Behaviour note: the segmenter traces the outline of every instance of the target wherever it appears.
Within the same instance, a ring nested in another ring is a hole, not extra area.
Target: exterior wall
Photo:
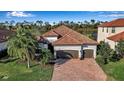
[[[0,51],[1,51],[7,48],[6,46],[6,42],[2,42],[4,43],[0,43]]]
[[[116,42],[115,42],[111,40],[107,39],[107,41],[106,41],[110,46],[111,49],[115,50],[115,48]]]
[[[93,53],[95,59],[96,57],[97,46],[95,45],[83,45],[83,50],[90,49],[92,49],[94,51],[94,55]]]
[[[70,45],[66,46],[54,46],[54,57],[56,57],[56,51],[59,50],[77,50],[79,53],[79,58],[81,58],[81,57],[83,54],[82,55],[83,51],[83,50],[88,49],[92,49],[94,52],[93,56],[94,54],[94,58],[96,58],[96,54],[97,46],[95,45],[86,45],[80,46],[82,45],[69,46]]]
[[[72,45],[74,46],[67,45],[69,46],[54,46],[54,56],[56,59],[56,51],[61,50],[75,50],[79,51],[79,58],[81,58],[81,45],[74,45],[76,46]]]
[[[52,43],[53,42],[57,40],[59,38],[55,37],[45,37],[48,41]]]
[[[102,31],[103,27],[98,27],[98,33],[97,38],[97,42],[104,41],[110,44],[110,47],[113,49],[115,49],[115,42],[108,39],[106,38],[108,37],[116,34],[124,31],[124,27],[115,27],[115,33],[112,33],[112,27],[104,27],[104,31]],[[108,33],[107,31],[108,28]]]

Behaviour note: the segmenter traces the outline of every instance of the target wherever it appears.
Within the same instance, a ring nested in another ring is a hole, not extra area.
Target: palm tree
[[[43,21],[39,20],[37,20],[36,23],[37,26],[41,27],[43,25]]]
[[[13,30],[13,29],[15,22],[16,21],[12,20],[9,22],[9,30]]]
[[[9,39],[7,44],[8,52],[8,53],[10,56],[18,58],[24,61],[25,62],[27,62],[27,67],[30,68],[30,61],[33,60],[33,59],[35,55],[35,50],[37,47],[37,43],[36,41],[31,34],[30,31],[27,30],[23,28],[19,28],[17,31],[15,36]]]
[[[6,29],[10,30],[9,27],[9,22],[7,21],[5,21]]]

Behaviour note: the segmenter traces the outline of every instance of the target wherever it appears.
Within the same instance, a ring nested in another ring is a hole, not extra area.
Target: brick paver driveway
[[[56,65],[55,63],[54,68],[52,80],[59,81],[73,81],[88,80],[106,80],[106,75],[96,62],[95,60],[91,58],[91,59],[88,58],[83,60],[76,59],[72,59],[66,60],[62,59],[58,59]]]

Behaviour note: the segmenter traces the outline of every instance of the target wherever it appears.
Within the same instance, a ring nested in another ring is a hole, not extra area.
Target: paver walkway
[[[83,60],[77,59],[72,59],[66,60],[62,59],[58,59],[55,65],[54,64],[54,68],[52,80],[55,81],[74,81],[89,80],[106,80],[107,76],[106,78],[106,75],[96,62],[95,60],[91,58],[91,59],[88,58]]]

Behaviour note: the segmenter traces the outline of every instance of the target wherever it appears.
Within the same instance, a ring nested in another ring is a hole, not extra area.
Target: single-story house
[[[7,42],[8,38],[14,34],[14,32],[4,29],[0,29],[0,51],[2,51],[6,49],[7,48],[6,44],[7,46]]]
[[[77,32],[69,28],[64,25],[62,25],[56,28],[52,29],[49,31],[45,33],[41,36],[42,38],[42,40],[44,40],[48,41],[47,46],[48,44],[47,48],[49,48],[49,46],[53,47],[54,57],[57,58],[96,58],[97,42]],[[46,46],[46,43],[45,44]]]

